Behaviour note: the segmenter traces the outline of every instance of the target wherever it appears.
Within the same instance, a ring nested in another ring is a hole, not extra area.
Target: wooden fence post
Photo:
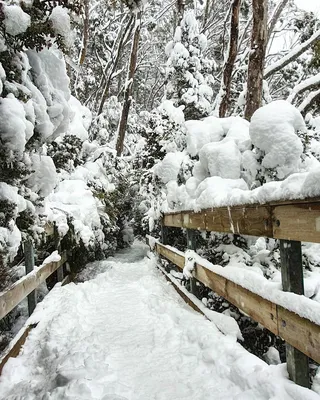
[[[163,245],[164,243],[164,245],[168,244],[168,229],[169,229],[168,227],[164,225],[163,219],[162,218],[161,231],[161,241]]]
[[[302,261],[301,242],[297,241],[280,240],[281,271],[283,291],[287,291],[302,295],[304,294],[303,271]],[[287,367],[290,379],[301,386],[310,387],[309,376],[309,360],[307,356],[289,344],[286,344],[286,349]]]
[[[193,250],[195,251],[197,247],[197,241],[196,232],[195,230],[187,229],[187,245],[188,249]],[[196,280],[195,278],[190,278],[190,290],[192,294],[197,295],[197,291]]]
[[[24,248],[25,264],[26,274],[27,274],[33,271],[35,263],[34,258],[34,251],[33,244],[31,240],[27,240],[24,244]],[[37,303],[36,293],[36,289],[28,295],[28,310],[29,316],[31,315],[35,308]]]
[[[61,242],[61,241],[57,227],[56,228],[56,224],[54,227],[54,236],[55,248],[61,256],[62,253]],[[64,277],[64,273],[63,266],[61,266],[61,267],[57,269],[57,281],[60,282],[62,281]]]

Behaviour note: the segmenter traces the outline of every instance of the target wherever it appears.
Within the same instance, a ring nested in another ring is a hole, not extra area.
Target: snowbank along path
[[[9,361],[5,367],[0,382],[0,398],[8,400],[86,399],[117,400],[227,400],[294,399],[299,400],[320,399],[315,392],[297,386],[287,379],[285,365],[270,366],[249,353],[238,344],[234,335],[224,335],[210,322],[187,306],[156,268],[156,259],[150,254],[147,258],[147,248],[138,242],[132,249],[106,261],[90,264],[85,273],[94,278],[78,285],[72,284],[54,289],[37,307],[31,321],[40,321],[27,340],[20,356]]]

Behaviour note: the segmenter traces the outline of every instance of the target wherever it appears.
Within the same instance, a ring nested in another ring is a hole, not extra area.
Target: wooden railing
[[[301,241],[320,243],[320,198],[286,201],[263,204],[245,205],[207,209],[199,212],[185,211],[164,214],[162,224],[162,243],[156,241],[155,248],[156,252],[183,270],[185,263],[185,255],[168,245],[168,228],[173,227],[187,229],[187,248],[197,250],[195,230],[211,231],[280,239],[281,268],[283,291],[290,292],[294,303],[302,298],[304,291],[301,246]],[[282,304],[246,288],[242,281],[237,283],[236,279],[208,268],[208,262],[196,262],[194,276],[191,280],[191,293],[197,285],[194,283],[198,280],[241,310],[266,328],[286,341],[287,351],[287,366],[290,379],[303,386],[309,387],[309,357],[320,364],[320,325],[314,322],[307,312],[303,315],[293,307],[290,311]],[[304,304],[310,309],[314,308],[314,314],[318,309],[320,321],[320,305],[312,300],[303,297]]]
[[[54,273],[57,271],[57,280],[64,284],[70,282],[70,270],[65,276],[63,267],[68,262],[67,252],[61,250],[60,241],[56,231],[53,226],[46,226],[46,236],[51,237],[54,243],[54,247],[58,250],[60,256],[60,260],[42,264],[39,268],[35,266],[34,248],[31,241],[27,241],[23,243],[24,256],[25,260],[26,275],[22,277],[3,292],[0,292],[0,320],[7,316],[21,301],[28,297],[28,312],[30,317],[36,306],[37,302],[36,288]],[[0,374],[5,364],[10,357],[16,357],[19,353],[20,349],[32,327],[25,326],[0,358]]]

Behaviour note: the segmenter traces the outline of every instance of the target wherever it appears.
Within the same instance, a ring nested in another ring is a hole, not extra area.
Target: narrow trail
[[[147,247],[136,243],[133,248],[105,261],[90,264],[83,275],[95,276],[92,280],[55,289],[38,306],[31,320],[40,322],[28,337],[22,353],[19,357],[8,362],[0,380],[0,398],[8,400],[88,399],[115,400],[227,400],[294,399],[299,400],[320,399],[316,393],[299,387],[287,379],[285,365],[269,366],[242,348],[232,336],[224,336],[213,324],[187,306],[156,268],[156,258],[147,258]]]

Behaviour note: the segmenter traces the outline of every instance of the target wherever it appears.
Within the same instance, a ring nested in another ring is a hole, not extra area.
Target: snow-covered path
[[[146,254],[146,247],[136,244],[133,249],[107,261],[92,264],[88,271],[101,272],[95,278],[82,284],[70,284],[61,288],[55,288],[37,308],[31,320],[40,320],[39,324],[31,333],[24,347],[23,354],[7,363],[0,381],[0,398],[8,400],[86,399],[117,400],[219,400],[302,399],[320,399],[315,392],[298,387],[286,379],[285,365],[269,366],[242,348],[233,336],[224,336],[213,324],[187,306],[155,267],[156,259],[143,258]]]

